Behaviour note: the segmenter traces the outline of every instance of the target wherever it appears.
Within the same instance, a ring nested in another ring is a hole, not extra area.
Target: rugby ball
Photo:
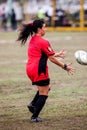
[[[83,65],[87,65],[87,52],[82,50],[79,50],[75,52],[75,58],[78,63]]]

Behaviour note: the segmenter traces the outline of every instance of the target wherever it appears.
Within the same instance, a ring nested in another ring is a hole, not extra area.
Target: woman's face
[[[40,30],[41,36],[44,36],[46,31],[46,25],[45,22]]]

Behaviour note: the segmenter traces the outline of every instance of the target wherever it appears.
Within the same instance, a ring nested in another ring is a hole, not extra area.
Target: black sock
[[[32,105],[35,105],[39,97],[39,92],[38,90],[32,101]]]
[[[42,95],[40,95],[35,105],[34,112],[32,116],[33,118],[38,117],[39,114],[45,104],[46,100],[48,96]]]

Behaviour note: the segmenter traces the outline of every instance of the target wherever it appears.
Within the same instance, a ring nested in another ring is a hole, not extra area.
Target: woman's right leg
[[[32,123],[33,121],[38,122],[42,121],[42,120],[38,118],[38,116],[45,104],[46,100],[48,96],[49,88],[50,88],[48,84],[48,86],[38,86],[39,96],[39,97],[35,105],[34,111],[32,116],[31,119]]]

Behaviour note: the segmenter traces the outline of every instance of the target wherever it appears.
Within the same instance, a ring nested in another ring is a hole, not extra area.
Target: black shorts
[[[50,84],[50,79],[45,79],[47,80],[41,80],[36,82],[32,82],[32,85],[42,86],[46,86]]]

